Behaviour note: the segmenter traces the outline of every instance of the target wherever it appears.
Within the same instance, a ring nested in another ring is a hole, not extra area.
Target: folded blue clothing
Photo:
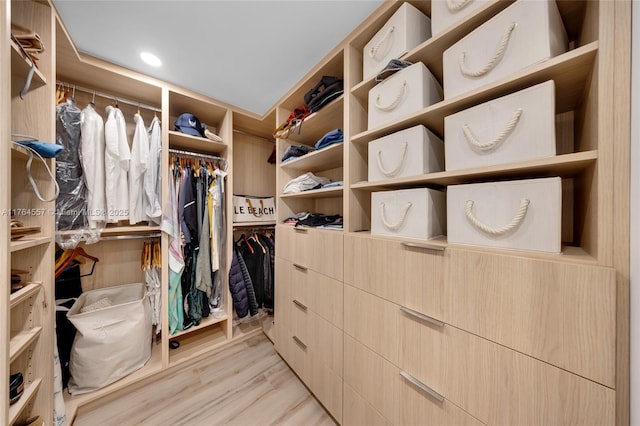
[[[343,142],[344,138],[343,132],[339,129],[334,129],[327,133],[320,139],[316,142],[315,147],[316,149],[320,149],[333,144]]]
[[[304,155],[315,150],[314,148],[308,146],[302,145],[291,145],[285,152],[283,156],[281,161],[285,161],[290,158],[296,158]]]
[[[338,187],[343,186],[343,181],[334,181],[336,182],[331,182],[324,185],[321,187],[323,188]]]
[[[17,143],[26,147],[27,147],[41,155],[44,158],[51,158],[56,157],[58,153],[64,149],[61,145],[44,142],[38,141],[17,141]]]

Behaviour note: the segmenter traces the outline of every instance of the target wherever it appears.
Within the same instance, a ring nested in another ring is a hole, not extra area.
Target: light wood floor
[[[111,401],[80,408],[73,425],[78,426],[115,425],[119,426],[138,425],[160,426],[189,425],[193,426],[226,425],[335,425],[331,418],[277,354],[272,344],[262,333],[233,345],[186,368],[172,372],[166,377],[122,395]]]

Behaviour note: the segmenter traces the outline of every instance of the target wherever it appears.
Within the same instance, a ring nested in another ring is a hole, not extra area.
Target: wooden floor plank
[[[110,425],[120,426],[229,425],[249,426],[256,425],[311,425],[335,425],[334,421],[276,353],[270,341],[264,335],[260,334],[233,345],[182,369],[178,369],[160,379],[123,394],[118,398],[107,398],[104,403],[80,408],[73,425],[78,426]]]

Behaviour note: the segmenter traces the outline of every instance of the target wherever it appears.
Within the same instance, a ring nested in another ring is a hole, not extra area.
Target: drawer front
[[[442,100],[442,89],[439,83],[432,74],[422,62],[417,62],[397,72],[372,88],[368,94],[368,129],[371,130],[391,121],[395,121],[410,115]]]
[[[373,77],[386,66],[390,59],[398,58],[430,37],[431,31],[430,19],[409,3],[404,3],[372,38],[365,46],[363,50],[363,80]]]
[[[567,36],[555,1],[543,0],[545,1],[517,1],[476,29],[444,52],[443,57],[443,69],[445,98],[450,98],[484,85],[497,81],[533,64],[549,59],[568,50]]]
[[[451,292],[450,324],[613,388],[615,384],[615,346],[616,292],[615,269],[562,263],[464,250],[450,249],[449,253],[450,259],[450,278],[448,287]]]
[[[290,226],[278,226],[278,256],[302,268],[307,268],[341,281],[343,277],[343,237],[341,232],[306,228],[297,228]]]
[[[368,178],[369,182],[396,178],[415,176],[444,170],[444,152],[445,148],[442,140],[424,126],[418,125],[380,138],[370,142],[368,146]]]
[[[461,244],[556,253],[561,252],[562,185],[559,177],[527,179],[527,180],[451,185],[447,188],[447,206],[448,242],[452,244]]]
[[[348,384],[358,396],[363,399],[364,403],[375,408],[375,412],[388,421],[393,421],[395,413],[395,407],[399,402],[398,395],[400,382],[399,369],[394,365],[360,343],[353,338],[345,334],[344,339],[344,374],[345,390]],[[345,406],[345,419],[347,416],[347,407]]]
[[[485,424],[613,424],[615,420],[615,391],[598,384],[449,325],[435,327],[408,315],[402,315],[400,320],[401,340],[400,368],[413,377]]]
[[[377,192],[371,193],[371,235],[378,235],[411,238],[422,240],[427,240],[443,235],[446,229],[446,217],[445,192],[427,188],[415,188],[411,189]]]
[[[445,117],[445,154],[447,171],[502,164],[556,156],[555,129],[555,85],[553,79],[545,82],[504,97],[490,101],[449,116]]]
[[[278,278],[279,285],[286,287],[289,299],[300,307],[306,307],[333,324],[338,328],[342,328],[343,316],[343,283],[307,268],[304,268],[283,259],[277,259],[276,271]]]
[[[305,341],[314,355],[314,359],[319,363],[321,363],[329,370],[338,377],[342,378],[343,374],[343,331],[309,310],[305,319],[308,321],[307,325],[307,329],[309,333]]]
[[[392,363],[397,365],[398,355],[398,306],[385,300],[345,284],[344,291],[344,302],[345,306],[344,319],[344,332],[354,338]]]
[[[309,387],[313,373],[313,361],[310,350],[304,341],[291,331],[285,328],[278,331],[282,338],[277,348],[279,353],[303,382]]]
[[[366,401],[346,383],[344,383],[343,394],[343,426],[390,426],[393,424],[383,416],[370,404]]]
[[[357,236],[347,235],[345,239],[345,283],[361,289],[393,302],[435,317],[446,319],[445,277],[448,266],[447,251],[422,248],[413,242],[388,239],[378,239],[367,236]],[[350,306],[345,303],[345,315]]]
[[[321,403],[338,422],[342,422],[343,386],[343,382],[342,377],[338,375],[335,371],[325,364],[321,354],[312,352],[312,371],[309,384],[308,385]]]

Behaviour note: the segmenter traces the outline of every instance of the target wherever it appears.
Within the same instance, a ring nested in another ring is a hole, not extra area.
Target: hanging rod
[[[179,156],[185,156],[194,158],[199,159],[208,159],[222,161],[226,163],[226,159],[222,157],[218,156],[211,155],[192,152],[175,149],[170,148],[168,151],[171,154],[175,154]]]
[[[110,94],[105,93],[73,84],[60,81],[57,81],[57,85],[67,86],[73,89],[93,95],[102,97],[108,99],[145,109],[150,110],[156,112],[162,112],[161,108],[158,108],[142,103],[136,101],[123,98]]]
[[[108,236],[100,237],[100,241],[111,240],[139,239],[156,238],[161,237],[161,232],[145,234],[139,234],[117,235],[112,235]]]

